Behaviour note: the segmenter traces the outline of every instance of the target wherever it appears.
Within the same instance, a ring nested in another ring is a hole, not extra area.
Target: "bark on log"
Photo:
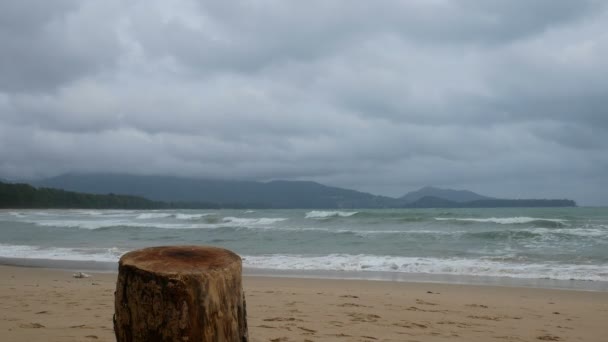
[[[212,247],[190,246],[174,246],[172,247],[155,247],[129,252],[120,259],[115,301],[114,331],[118,342],[186,341],[190,342],[211,341],[223,341],[248,342],[246,315],[246,305],[241,281],[242,264],[239,256],[228,250]]]

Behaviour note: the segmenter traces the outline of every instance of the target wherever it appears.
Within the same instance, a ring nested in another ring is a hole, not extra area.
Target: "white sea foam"
[[[48,248],[36,246],[20,245],[12,245],[0,244],[0,257],[12,258],[33,259],[67,260],[84,261],[116,262],[127,251],[119,249],[115,247],[109,248],[70,248],[50,247]]]
[[[92,230],[96,229],[120,226],[125,226],[144,227],[149,225],[143,223],[139,224],[124,220],[24,220],[24,222],[31,223],[40,226],[50,227],[73,228],[88,229]]]
[[[136,219],[145,220],[152,219],[156,219],[167,218],[173,216],[173,214],[169,213],[142,213],[137,216]]]
[[[117,209],[109,210],[99,210],[77,209],[67,209],[63,210],[57,209],[51,209],[49,210],[37,211],[31,210],[26,210],[18,212],[20,217],[32,217],[36,218],[47,217],[64,217],[68,216],[89,217],[94,218],[111,216],[112,217],[116,216],[125,217],[131,216],[137,211],[131,210],[121,210]]]
[[[260,226],[271,225],[275,223],[285,221],[289,219],[285,218],[245,218],[229,217],[225,217],[221,220],[225,223],[229,223],[232,226]]]
[[[453,275],[466,275],[539,279],[547,279],[608,281],[608,266],[603,265],[549,264],[529,264],[509,262],[497,260],[473,259],[400,257],[390,256],[362,255],[333,254],[322,256],[280,255],[244,256],[244,266],[251,268],[257,268],[283,270],[314,270],[337,271],[370,271]]]
[[[560,228],[556,229],[544,228],[536,228],[528,231],[535,233],[540,234],[546,235],[544,234],[557,234],[572,235],[584,237],[608,237],[608,229],[594,228]]]
[[[146,220],[157,219],[170,218],[174,218],[178,220],[197,220],[207,216],[215,215],[212,213],[188,214],[180,213],[142,213],[137,216],[136,219]]]
[[[44,220],[25,220],[22,222],[32,223],[39,226],[51,227],[72,228],[87,229],[91,230],[123,226],[124,227],[140,227],[163,228],[181,228],[182,224],[171,224],[139,222],[133,220],[123,219],[85,220],[75,220],[77,219],[67,220],[46,219]]]
[[[409,273],[478,276],[505,277],[528,279],[542,279],[608,281],[608,265],[589,265],[546,263],[525,263],[525,259],[511,260],[514,258],[497,256],[474,259],[405,257],[370,255],[333,254],[320,256],[274,254],[258,256],[243,256],[244,266],[248,268],[286,270],[359,271]],[[0,257],[32,259],[71,260],[111,262],[116,262],[127,250],[114,247],[110,248],[82,248],[48,247],[0,244]]]
[[[212,213],[192,214],[186,214],[178,213],[174,215],[175,218],[179,220],[197,220],[207,216],[215,215]]]
[[[311,211],[306,213],[305,218],[309,218],[320,219],[334,217],[349,217],[357,214],[358,212],[331,211]]]
[[[272,218],[267,218],[253,219],[250,221],[239,219],[235,220],[227,219],[218,223],[185,223],[170,223],[148,222],[118,221],[120,220],[89,221],[69,220],[71,221],[48,220],[31,222],[39,226],[62,227],[71,228],[88,229],[92,230],[99,229],[104,229],[116,227],[148,228],[163,229],[215,229],[232,227],[243,228],[271,228],[272,223],[287,220],[282,218],[278,219]]]
[[[545,221],[559,223],[564,223],[568,220],[559,219],[545,218],[521,217],[512,217],[498,218],[494,217],[490,218],[446,218],[438,217],[434,220],[441,221],[456,221],[479,222],[487,222],[501,224],[522,224],[534,222],[539,221]]]

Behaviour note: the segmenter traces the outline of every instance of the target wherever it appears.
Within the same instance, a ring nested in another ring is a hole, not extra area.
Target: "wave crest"
[[[270,225],[275,223],[285,221],[289,219],[285,218],[245,218],[229,217],[225,217],[221,220],[225,223],[233,224],[239,226],[248,226],[255,225],[253,226],[262,225]]]
[[[135,219],[143,220],[152,219],[168,218],[172,216],[174,214],[168,213],[141,213],[143,214],[139,214]]]
[[[454,275],[505,277],[528,279],[582,280],[601,281],[608,281],[608,274],[605,267],[598,265],[588,265],[545,263],[518,263],[497,259],[473,259],[439,258],[405,257],[370,255],[333,254],[321,256],[285,255],[246,256],[243,258],[245,267],[282,270],[353,271],[388,272]]]
[[[544,218],[522,217],[509,217],[499,218],[495,217],[487,218],[452,218],[436,217],[435,220],[440,221],[455,221],[468,222],[487,223],[506,224],[504,225],[515,224],[540,223],[551,223],[555,226],[559,226],[564,224],[568,221],[563,219]]]
[[[335,217],[349,217],[358,214],[358,212],[330,211],[311,211],[306,213],[305,218],[310,218],[319,219]]]
[[[82,261],[116,262],[127,250],[120,249],[116,247],[106,248],[75,248],[57,247],[47,248],[38,246],[22,245],[14,245],[0,244],[0,257],[12,258],[33,259],[67,260]]]

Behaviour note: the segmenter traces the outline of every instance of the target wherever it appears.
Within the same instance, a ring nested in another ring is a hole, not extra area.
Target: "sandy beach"
[[[606,341],[608,337],[608,292],[601,292],[486,286],[346,280],[327,280],[246,276],[244,280],[248,309],[249,332],[251,341],[525,341]],[[73,272],[53,269],[0,266],[0,330],[3,341],[114,341],[112,326],[113,298],[116,273],[93,273],[90,278],[77,279],[72,277]]]

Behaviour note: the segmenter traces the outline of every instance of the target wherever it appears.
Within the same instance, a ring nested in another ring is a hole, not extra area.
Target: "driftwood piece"
[[[223,341],[248,342],[248,335],[246,317],[246,305],[241,281],[242,264],[239,256],[228,250],[212,247],[190,246],[173,246],[169,247],[155,247],[129,252],[120,259],[115,301],[114,328],[117,342],[186,341],[190,342],[211,341]]]

